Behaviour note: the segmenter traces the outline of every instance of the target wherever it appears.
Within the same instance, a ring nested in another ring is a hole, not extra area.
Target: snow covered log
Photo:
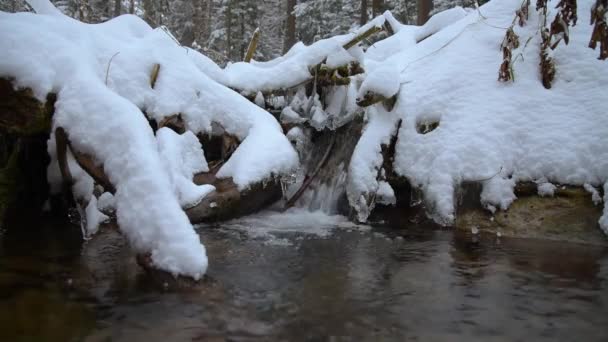
[[[0,13],[0,46],[0,78],[13,79],[15,89],[29,88],[34,98],[44,104],[48,94],[56,94],[52,127],[64,129],[74,154],[69,153],[68,160],[74,181],[73,191],[90,206],[97,201],[93,193],[94,179],[78,165],[77,160],[101,166],[108,181],[115,189],[116,216],[121,230],[139,254],[149,254],[152,266],[175,275],[183,275],[198,279],[205,273],[207,266],[206,252],[182,207],[186,204],[195,205],[212,191],[212,185],[197,185],[192,182],[193,173],[208,170],[197,134],[216,134],[217,127],[238,138],[241,143],[217,172],[218,178],[232,178],[238,192],[290,171],[298,165],[297,155],[273,117],[238,94],[209,78],[200,66],[206,59],[197,52],[180,47],[163,30],[154,30],[136,16],[125,15],[97,25],[84,24],[63,15],[46,0],[31,0],[30,4],[37,13]],[[60,191],[62,181],[56,157],[55,138],[52,134],[47,146],[53,160],[47,171],[52,191]],[[176,114],[180,117],[185,131],[182,135],[168,135],[165,126],[155,135],[147,120],[169,126]],[[98,218],[98,210],[92,206],[86,213]],[[151,70],[156,70],[156,77],[151,78]]]

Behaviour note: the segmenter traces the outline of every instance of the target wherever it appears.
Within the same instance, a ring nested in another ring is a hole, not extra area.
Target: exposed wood
[[[102,166],[97,165],[94,158],[86,154],[79,152],[72,147],[68,139],[68,146],[79,166],[93,178],[95,182],[103,187],[105,191],[115,194],[116,190],[115,188],[109,180],[104,171]]]
[[[182,134],[186,132],[185,124],[180,113],[163,118],[158,124],[158,128],[167,127],[179,134]]]
[[[247,52],[244,58],[244,62],[245,62],[249,63],[252,59],[254,55],[257,48],[258,43],[260,34],[260,31],[258,27],[254,32],[251,40],[248,47]]]
[[[353,47],[362,41],[368,38],[374,34],[383,30],[384,29],[380,26],[373,26],[371,28],[356,36],[348,42],[347,43],[343,45],[343,48],[347,50]]]
[[[358,106],[363,107],[367,107],[381,102],[385,105],[386,109],[390,111],[394,106],[396,102],[396,95],[389,98],[385,98],[384,96],[377,94],[372,93],[368,93],[361,99],[356,102]]]
[[[150,85],[153,90],[156,84],[160,69],[160,64],[156,63],[158,64],[154,64],[151,74],[150,81]]]
[[[79,166],[93,178],[95,182],[102,186],[104,190],[114,194],[116,190],[105,174],[102,167],[99,166],[92,157],[86,154],[79,152],[72,147],[66,132],[62,127],[55,128],[55,134],[57,157],[59,166],[63,181],[64,187],[70,188],[74,183],[69,167],[67,156],[68,147]]]

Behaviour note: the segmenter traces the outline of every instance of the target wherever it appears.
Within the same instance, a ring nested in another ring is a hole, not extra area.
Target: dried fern
[[[595,49],[599,41],[600,47],[600,55],[597,59],[604,60],[608,57],[608,25],[607,21],[608,11],[608,0],[596,0],[596,2],[592,8],[591,13],[591,25],[595,25],[594,27],[589,45],[589,47],[595,50]]]

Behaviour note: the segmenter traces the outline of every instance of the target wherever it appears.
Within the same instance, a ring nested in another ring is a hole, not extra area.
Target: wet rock
[[[530,183],[521,183],[516,188],[517,200],[512,203],[507,211],[498,211],[494,214],[481,208],[479,204],[479,197],[475,195],[475,190],[468,189],[468,193],[464,195],[457,212],[455,228],[470,231],[473,227],[477,228],[483,233],[500,234],[502,236],[545,239],[583,243],[608,245],[608,241],[598,228],[598,220],[602,213],[601,206],[595,206],[589,193],[582,188],[558,186],[553,197],[542,197],[537,195],[536,184]]]

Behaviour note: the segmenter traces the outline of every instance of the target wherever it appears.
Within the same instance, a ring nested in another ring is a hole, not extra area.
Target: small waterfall
[[[319,166],[325,154],[328,153],[327,158],[308,187],[294,204],[295,207],[306,208],[312,211],[320,210],[328,214],[349,214],[349,207],[346,192],[348,168],[352,154],[360,136],[363,125],[362,117],[358,117],[335,130],[325,129],[321,131],[311,130],[308,141],[303,144],[300,153],[301,167],[291,184],[286,187],[286,198],[290,198],[300,189],[306,178],[312,174]]]

